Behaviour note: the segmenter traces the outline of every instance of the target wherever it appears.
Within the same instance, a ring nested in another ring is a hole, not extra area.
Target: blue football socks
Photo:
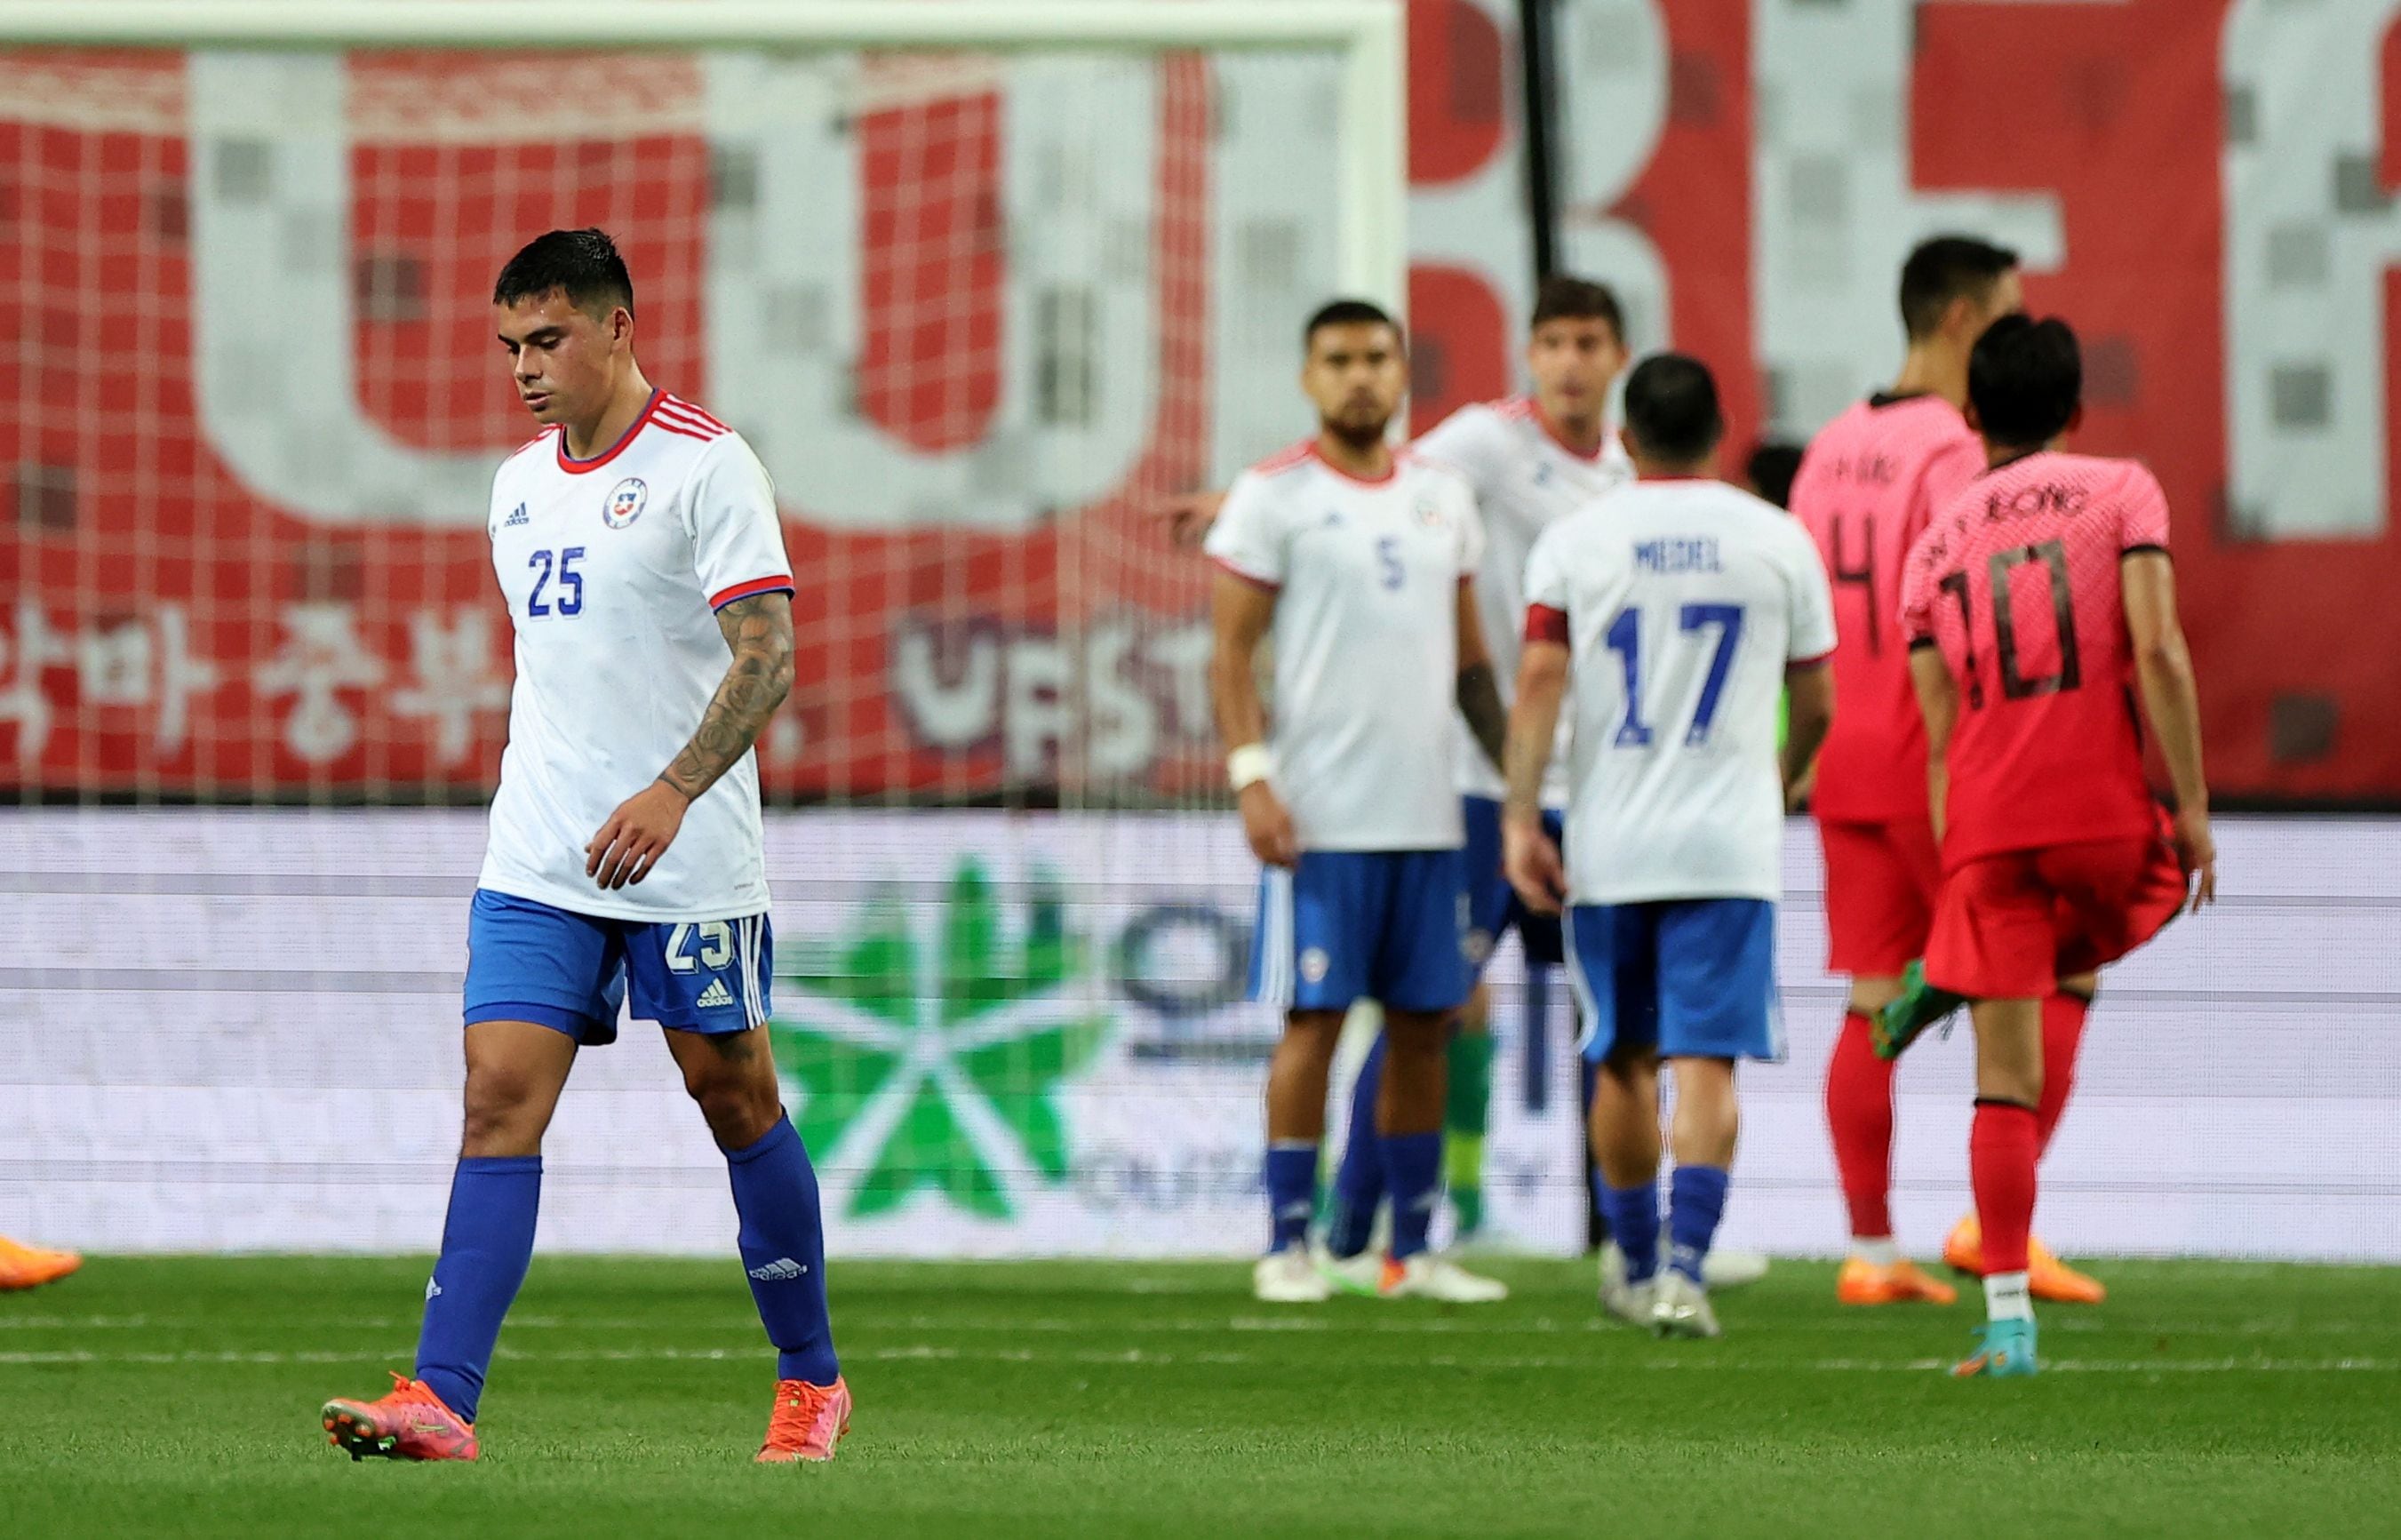
[[[1335,1177],[1335,1201],[1327,1235],[1328,1249],[1338,1258],[1354,1257],[1365,1249],[1371,1235],[1375,1212],[1383,1198],[1386,1183],[1375,1111],[1385,1059],[1385,1038],[1379,1033],[1360,1071],[1352,1092],[1344,1154]]]
[[[1623,1189],[1610,1186],[1596,1167],[1592,1179],[1597,1201],[1626,1262],[1627,1282],[1640,1284],[1654,1276],[1659,1264],[1658,1245],[1660,1217],[1656,1181],[1647,1180]]]
[[[1391,1256],[1398,1261],[1426,1251],[1431,1222],[1439,1202],[1442,1134],[1435,1132],[1386,1135],[1380,1139],[1381,1159],[1393,1211]]]
[[[1728,1173],[1722,1167],[1679,1164],[1672,1175],[1669,1216],[1670,1266],[1696,1283],[1702,1280],[1702,1266],[1723,1212],[1728,1188]]]
[[[824,1277],[823,1231],[817,1181],[803,1143],[788,1117],[783,1117],[761,1139],[745,1148],[726,1151],[734,1199],[738,1217],[740,1254],[766,1334],[778,1351],[778,1377],[830,1386],[840,1373],[832,1344]]]
[[[1309,1225],[1314,1213],[1319,1146],[1314,1140],[1271,1140],[1267,1152],[1265,1173],[1271,1219],[1270,1252],[1306,1243]]]
[[[473,1422],[501,1323],[527,1273],[532,1253],[542,1168],[540,1155],[516,1157],[461,1157],[456,1167],[440,1253],[426,1296],[415,1373],[461,1419]]]

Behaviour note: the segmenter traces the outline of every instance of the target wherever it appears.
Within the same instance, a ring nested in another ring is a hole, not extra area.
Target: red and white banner
[[[489,780],[505,722],[506,642],[479,528],[490,464],[523,437],[484,305],[491,272],[524,236],[556,224],[607,223],[636,269],[645,367],[749,433],[778,479],[802,584],[801,685],[762,754],[769,787],[797,795],[984,794],[1017,785],[1168,791],[1208,742],[1200,576],[1140,516],[1156,495],[1222,476],[1306,426],[1291,378],[1294,324],[1324,286],[1328,76],[1284,59],[1184,57],[1158,63],[605,57],[569,62],[570,117],[528,118],[508,57],[24,54],[0,70],[0,471],[14,517],[0,524],[0,776],[21,789],[228,797],[462,794]],[[1559,7],[1567,260],[1626,292],[1637,341],[1694,351],[1721,371],[1738,437],[1804,432],[1892,372],[1900,349],[1892,281],[1909,243],[1945,227],[1989,232],[2026,252],[2031,305],[2071,317],[2088,342],[2087,450],[2143,457],[2165,484],[2220,791],[2283,799],[2401,799],[2401,614],[2394,505],[2401,44],[2394,0],[1929,0],[1913,7],[1590,0]],[[1420,421],[1510,387],[1528,282],[1513,6],[1505,0],[1414,0],[1410,120]]]

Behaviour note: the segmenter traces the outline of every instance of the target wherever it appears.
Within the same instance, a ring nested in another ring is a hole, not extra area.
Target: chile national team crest
[[[616,484],[611,491],[603,508],[603,521],[610,529],[624,529],[633,523],[645,507],[647,500],[647,486],[640,478],[628,477]]]

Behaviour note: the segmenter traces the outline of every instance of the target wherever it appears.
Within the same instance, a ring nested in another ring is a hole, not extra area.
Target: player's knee
[[[780,1093],[771,1069],[762,1074],[752,1061],[710,1055],[685,1064],[685,1086],[720,1145],[739,1149],[756,1142],[771,1129],[781,1113]]]
[[[546,1120],[546,1102],[537,1077],[520,1066],[504,1064],[471,1064],[467,1078],[461,1143],[462,1153],[473,1158],[537,1153]]]
[[[2044,1078],[2040,1062],[2029,1065],[1987,1063],[1980,1066],[1977,1078],[1977,1093],[1980,1099],[2005,1101],[2033,1107],[2039,1105],[2044,1086]]]

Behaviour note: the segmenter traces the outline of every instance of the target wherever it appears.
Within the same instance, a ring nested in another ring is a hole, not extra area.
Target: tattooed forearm
[[[734,654],[730,667],[707,708],[697,731],[659,777],[689,800],[696,799],[748,753],[789,690],[794,678],[794,640],[789,595],[770,593],[735,600],[718,611],[717,619]]]
[[[1456,681],[1456,698],[1459,708],[1476,741],[1497,770],[1503,766],[1508,719],[1508,713],[1500,697],[1494,669],[1489,662],[1478,662],[1460,670]]]

